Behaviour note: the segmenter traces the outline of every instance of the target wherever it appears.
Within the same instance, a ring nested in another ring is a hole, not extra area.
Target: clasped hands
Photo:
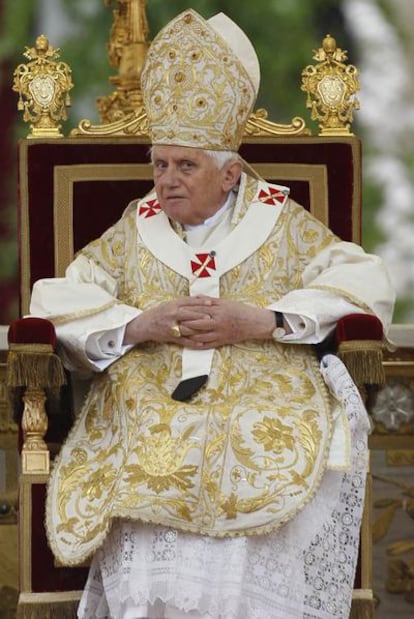
[[[215,348],[228,344],[232,344],[250,339],[269,339],[275,327],[274,313],[270,310],[231,300],[204,296],[182,297],[175,300],[166,302],[144,311],[127,325],[124,338],[124,345],[137,344],[149,341],[174,343],[186,348],[195,349]]]

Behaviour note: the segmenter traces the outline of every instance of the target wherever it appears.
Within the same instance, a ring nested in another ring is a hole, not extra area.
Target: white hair
[[[220,169],[229,161],[235,160],[236,161],[241,161],[240,155],[236,152],[232,151],[210,150],[203,150],[214,162],[218,169]]]
[[[241,157],[238,152],[233,151],[211,150],[203,149],[199,149],[201,150],[212,159],[217,168],[220,169],[229,161],[235,160],[236,161],[242,161]],[[153,147],[150,147],[149,152],[152,163],[153,161]]]

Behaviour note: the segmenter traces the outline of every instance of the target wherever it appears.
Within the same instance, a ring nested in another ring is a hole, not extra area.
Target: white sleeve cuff
[[[287,334],[279,339],[284,342],[311,344],[316,344],[324,340],[335,327],[338,320],[343,316],[350,313],[364,313],[363,309],[337,294],[330,292],[311,288],[294,290],[288,293],[277,302],[268,307],[268,309],[281,312],[292,329],[292,333]]]
[[[107,360],[113,362],[115,358],[120,357],[133,347],[132,345],[124,346],[123,342],[126,325],[105,331],[101,331],[95,332],[89,335],[86,341],[86,353],[89,359],[94,361]]]
[[[315,323],[312,319],[305,316],[294,314],[283,313],[284,319],[287,323],[291,329],[291,333],[286,334],[283,338],[283,340],[289,341],[289,339],[293,340],[305,338],[310,337],[315,334]]]

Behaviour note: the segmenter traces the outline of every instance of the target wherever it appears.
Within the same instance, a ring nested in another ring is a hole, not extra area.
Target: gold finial
[[[359,101],[354,95],[359,90],[358,71],[354,65],[348,65],[344,62],[347,58],[347,52],[337,47],[336,40],[328,33],[322,43],[322,47],[314,51],[314,58],[319,63],[315,65],[308,65],[302,72],[302,90],[308,93],[306,105],[311,109],[311,119],[319,121],[320,135],[352,135],[350,128],[353,118],[353,111],[359,109]]]
[[[59,121],[67,119],[66,109],[70,104],[69,92],[73,86],[70,67],[65,63],[59,60],[60,50],[51,46],[46,36],[42,34],[36,38],[35,47],[30,48],[26,47],[23,55],[30,61],[18,65],[14,72],[13,90],[19,93],[18,109],[23,111],[23,118],[25,122],[31,122],[31,132],[28,136],[29,138],[44,137],[62,137]]]

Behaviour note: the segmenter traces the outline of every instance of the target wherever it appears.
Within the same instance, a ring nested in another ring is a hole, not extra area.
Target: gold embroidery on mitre
[[[237,151],[241,142],[245,125],[255,102],[257,93],[251,78],[239,59],[226,42],[202,17],[192,10],[187,10],[169,23],[156,37],[150,47],[142,74],[142,91],[149,123],[152,143],[189,146],[198,148]]]

